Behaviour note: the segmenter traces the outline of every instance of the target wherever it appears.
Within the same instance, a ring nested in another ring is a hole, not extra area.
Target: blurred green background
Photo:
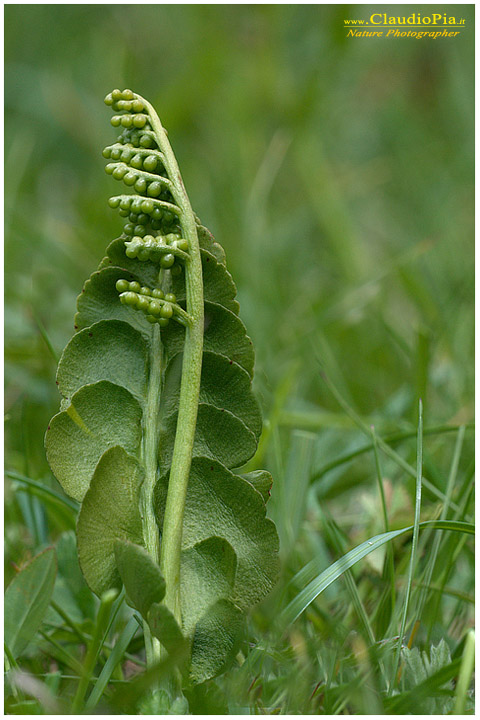
[[[103,171],[102,148],[115,138],[102,97],[114,87],[130,87],[152,101],[169,133],[195,211],[226,250],[228,267],[237,284],[242,316],[257,351],[255,383],[267,422],[258,462],[267,465],[275,477],[272,505],[292,574],[319,552],[321,531],[317,502],[329,511],[345,533],[346,548],[382,530],[372,457],[363,457],[327,473],[321,469],[366,441],[322,380],[321,367],[356,414],[380,433],[415,431],[419,396],[423,400],[426,426],[469,423],[473,415],[473,13],[473,5],[441,5],[441,12],[467,18],[461,36],[449,39],[346,39],[342,20],[383,11],[380,5],[153,5],[6,5],[5,10],[5,183],[6,467],[56,488],[42,450],[44,430],[60,401],[55,386],[55,359],[72,334],[76,295],[123,224],[105,202],[118,188]],[[63,530],[62,521],[11,488],[7,488],[7,581],[13,574],[11,562],[19,563]],[[384,472],[388,483],[392,526],[412,524],[413,480],[386,458]],[[444,491],[456,437],[446,434],[428,438],[425,459],[426,477]],[[308,486],[295,530],[281,526],[288,498],[294,496],[303,472]],[[459,466],[459,483],[470,475],[473,433],[467,431]],[[470,559],[455,569],[466,592],[471,589]],[[432,12],[433,6],[385,6],[390,13]],[[425,494],[424,517],[435,517],[437,497]],[[414,464],[414,440],[396,449]],[[334,559],[338,550],[325,543],[322,552]]]
[[[369,6],[196,6],[14,5],[5,7],[6,183],[6,257],[7,409],[12,427],[21,412],[39,412],[38,437],[30,439],[41,457],[41,415],[46,422],[56,404],[54,368],[33,316],[41,318],[58,352],[70,337],[76,295],[122,224],[105,202],[116,189],[103,173],[102,147],[114,138],[102,96],[115,86],[131,86],[155,104],[170,134],[195,210],[226,249],[229,267],[238,285],[243,317],[257,347],[257,378],[268,409],[269,394],[295,362],[294,397],[323,407],[332,403],[324,392],[312,354],[314,346],[350,401],[364,414],[391,412],[396,418],[411,418],[420,392],[430,421],[472,417],[473,244],[473,27],[472,6],[441,6],[467,18],[467,28],[460,38],[445,40],[346,40],[343,17],[367,15]],[[24,454],[18,431],[12,434],[15,451]]]

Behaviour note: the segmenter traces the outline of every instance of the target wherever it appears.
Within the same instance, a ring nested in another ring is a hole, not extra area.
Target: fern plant
[[[167,134],[150,102],[129,90],[115,90],[104,99],[115,112],[110,123],[122,130],[116,142],[103,150],[107,173],[136,191],[115,196],[108,201],[126,221],[122,235],[108,246],[104,259],[85,284],[78,300],[74,335],[61,356],[56,380],[62,397],[60,412],[52,418],[46,434],[46,451],[51,468],[67,494],[81,502],[77,528],[78,558],[88,585],[98,596],[124,584],[127,600],[143,617],[147,665],[155,665],[170,653],[185,684],[201,683],[228,669],[237,653],[246,611],[272,590],[278,571],[278,539],[273,523],[265,516],[272,478],[267,472],[233,473],[254,455],[261,430],[261,414],[251,386],[255,353],[238,314],[235,286],[226,268],[224,251],[193,213]]]

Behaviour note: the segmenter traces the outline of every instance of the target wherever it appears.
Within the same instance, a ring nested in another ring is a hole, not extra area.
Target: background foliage
[[[167,128],[195,211],[223,245],[239,291],[241,314],[257,350],[255,384],[267,421],[255,467],[265,465],[275,477],[271,511],[282,540],[283,577],[275,594],[254,612],[245,663],[190,701],[192,710],[214,712],[358,713],[396,711],[384,693],[406,591],[411,535],[405,535],[370,555],[327,589],[283,634],[273,628],[276,617],[303,586],[294,576],[306,565],[317,575],[348,550],[385,529],[376,471],[383,479],[390,530],[414,524],[414,477],[404,466],[415,467],[418,398],[424,405],[424,489],[421,519],[471,520],[473,375],[473,6],[442,6],[442,12],[467,18],[462,37],[444,40],[372,40],[344,38],[343,19],[367,14],[369,6],[83,5],[11,5],[5,7],[6,445],[6,584],[21,565],[52,544],[57,544],[58,573],[53,597],[79,629],[79,637],[51,605],[41,627],[18,662],[68,706],[96,615],[96,603],[66,559],[71,551],[74,509],[52,499],[27,479],[61,493],[45,462],[43,433],[60,400],[55,385],[56,358],[72,334],[76,296],[122,224],[105,202],[115,190],[103,170],[102,148],[114,138],[102,97],[114,87],[130,87],[151,100]],[[425,703],[425,712],[449,711],[458,666],[414,694],[416,684],[462,656],[466,631],[472,626],[473,550],[471,541],[452,532],[421,533],[407,625],[412,650],[404,650],[398,687],[404,713]],[[127,693],[123,680],[139,672],[137,635],[103,702],[108,711],[135,705],[143,690]],[[21,681],[6,701],[26,712],[46,711],[49,703]],[[97,660],[97,675],[129,616],[120,610]],[[357,453],[371,443],[370,426],[389,443],[390,454]]]

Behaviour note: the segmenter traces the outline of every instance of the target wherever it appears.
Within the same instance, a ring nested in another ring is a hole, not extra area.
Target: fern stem
[[[159,531],[154,512],[153,495],[155,484],[157,479],[158,449],[158,416],[161,393],[161,379],[163,354],[159,325],[153,327],[150,357],[150,370],[146,409],[144,415],[144,441],[142,449],[145,477],[141,491],[141,510],[145,547],[157,564],[160,558],[160,550]],[[150,667],[160,660],[161,654],[161,647],[159,641],[151,635],[148,623],[144,622],[144,632],[147,666]]]
[[[163,524],[160,563],[166,583],[165,603],[181,626],[180,577],[180,560],[184,512],[195,433],[200,386],[203,348],[204,316],[202,267],[195,219],[176,160],[165,131],[154,109],[148,102],[141,98],[148,110],[153,131],[157,142],[164,156],[164,165],[173,186],[172,195],[181,212],[180,220],[184,236],[188,242],[190,261],[185,264],[186,310],[193,320],[186,328],[177,424]]]

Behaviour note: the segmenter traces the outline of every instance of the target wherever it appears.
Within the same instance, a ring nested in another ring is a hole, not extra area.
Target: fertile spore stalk
[[[142,129],[142,134],[131,133],[131,141],[143,148],[134,152],[130,143],[106,149],[106,154],[119,159],[107,165],[105,171],[153,199],[170,194],[173,201],[147,199],[136,205],[143,212],[135,217],[137,225],[133,227],[134,239],[125,243],[127,257],[138,257],[140,261],[159,258],[160,264],[159,285],[163,274],[161,270],[173,268],[175,261],[183,261],[186,287],[186,312],[175,304],[175,296],[158,288],[152,291],[129,284],[127,293],[127,281],[119,280],[116,285],[122,302],[147,313],[147,321],[165,327],[171,318],[181,321],[186,327],[177,430],[171,465],[161,546],[153,508],[153,492],[156,479],[156,436],[146,434],[144,446],[144,461],[147,472],[142,493],[145,545],[155,562],[159,562],[166,584],[165,604],[181,625],[180,592],[180,557],[184,508],[195,432],[202,362],[204,316],[202,270],[195,219],[176,160],[164,129],[156,112],[149,102],[131,91],[114,91],[105,98],[106,104],[124,113],[111,117],[111,125]],[[173,214],[181,234],[170,233],[154,237],[144,234],[146,215],[161,222],[164,209]],[[159,388],[158,376],[161,353],[160,335],[157,331],[152,356],[152,386]],[[146,427],[154,427],[160,399],[154,395],[147,417]],[[152,640],[152,660],[160,657],[159,643]],[[127,198],[111,198],[110,205],[124,201],[124,206],[132,202]],[[148,152],[155,142],[160,151]],[[123,229],[129,233],[130,226]]]

